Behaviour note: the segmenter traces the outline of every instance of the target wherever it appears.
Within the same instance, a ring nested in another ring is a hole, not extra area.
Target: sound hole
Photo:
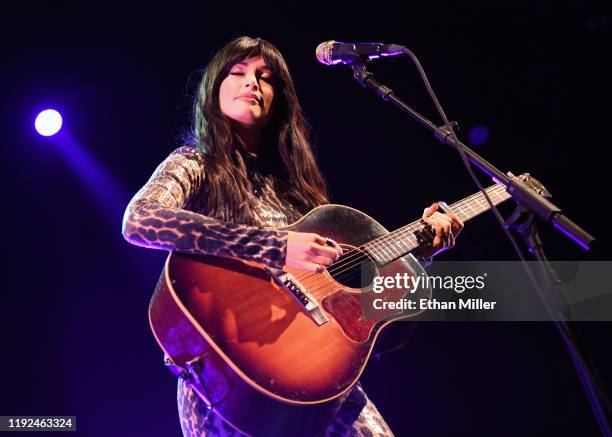
[[[338,282],[346,287],[355,288],[366,288],[373,282],[373,278],[377,273],[375,265],[367,255],[358,249],[347,245],[341,244],[344,254],[333,264],[327,269],[328,273]]]

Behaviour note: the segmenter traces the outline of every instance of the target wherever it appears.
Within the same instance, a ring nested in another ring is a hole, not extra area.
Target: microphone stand
[[[609,405],[605,396],[594,382],[589,367],[580,353],[578,340],[568,323],[572,317],[572,312],[565,296],[563,283],[558,278],[544,253],[542,244],[533,221],[533,215],[537,216],[542,222],[552,224],[559,231],[586,250],[590,250],[594,242],[595,238],[563,214],[561,209],[531,189],[518,178],[511,178],[459,141],[449,124],[437,126],[397,97],[391,89],[374,79],[373,74],[367,70],[364,62],[358,59],[350,64],[355,78],[362,86],[373,91],[385,101],[390,102],[417,121],[421,125],[432,132],[439,141],[450,146],[492,178],[505,185],[507,191],[518,204],[517,210],[506,223],[506,227],[515,227],[523,237],[529,249],[541,268],[541,277],[546,292],[542,293],[534,281],[534,284],[555,325],[559,331],[568,349],[601,431],[605,437],[612,437],[605,410],[597,396],[598,392],[609,410]],[[528,212],[531,216],[521,226],[515,223],[522,211]],[[409,50],[404,49],[405,53],[411,56],[419,68],[421,75],[428,86],[426,78],[415,56]],[[428,89],[437,106],[438,104],[432,90]],[[529,277],[533,280],[529,268],[525,265]],[[555,312],[551,307],[551,303],[555,303]],[[484,193],[491,206],[493,205]]]
[[[543,297],[547,299],[547,303],[550,309],[557,309],[556,316],[561,320],[565,320],[569,321],[573,318],[572,309],[568,302],[564,283],[559,279],[551,265],[543,249],[543,244],[539,235],[537,226],[534,222],[534,214],[525,209],[521,204],[517,204],[516,208],[506,221],[506,227],[511,228],[521,235],[529,251],[537,262],[536,265],[540,267],[540,281],[544,290]],[[519,218],[525,214],[526,218],[520,223]],[[547,197],[551,195],[546,191],[543,195]]]
[[[511,178],[476,153],[460,141],[454,138],[449,126],[437,126],[398,98],[391,89],[383,85],[374,79],[372,73],[367,71],[364,63],[355,63],[351,65],[355,77],[363,86],[374,91],[385,101],[389,101],[411,116],[423,126],[433,132],[439,141],[454,148],[463,150],[469,161],[493,178],[505,185],[508,192],[519,203],[534,213],[545,223],[551,222],[553,226],[586,250],[590,249],[595,238],[565,216],[559,208],[529,188],[523,182],[516,178]]]

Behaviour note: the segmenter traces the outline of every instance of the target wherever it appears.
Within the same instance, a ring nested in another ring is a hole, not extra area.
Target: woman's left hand
[[[424,247],[418,250],[420,256],[426,259],[430,258],[437,254],[454,246],[456,238],[463,228],[465,224],[454,214],[446,214],[438,211],[439,207],[436,202],[429,207],[425,209],[422,218],[424,221],[431,225],[435,232],[435,235],[432,244]]]

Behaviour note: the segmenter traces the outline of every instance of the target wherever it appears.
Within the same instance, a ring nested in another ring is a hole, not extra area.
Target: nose
[[[253,74],[249,74],[245,75],[245,85],[248,89],[250,87],[253,89],[258,89],[259,87],[257,77]]]

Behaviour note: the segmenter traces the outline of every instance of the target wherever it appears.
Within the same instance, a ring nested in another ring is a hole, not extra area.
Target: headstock
[[[508,174],[512,177],[515,177],[519,179],[523,182],[530,188],[539,194],[546,198],[551,198],[552,196],[550,192],[546,188],[543,184],[528,173],[524,173],[518,176],[515,176],[511,173]]]

